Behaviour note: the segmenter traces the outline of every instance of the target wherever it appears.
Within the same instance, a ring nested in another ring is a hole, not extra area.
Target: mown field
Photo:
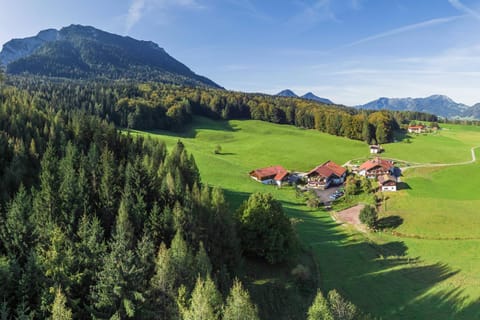
[[[320,270],[320,285],[323,290],[337,289],[364,310],[387,319],[474,319],[480,317],[480,256],[478,252],[480,233],[475,209],[480,202],[475,186],[480,174],[478,164],[437,169],[413,169],[402,179],[410,188],[389,197],[384,215],[397,215],[403,218],[403,223],[397,228],[398,232],[430,238],[424,239],[394,236],[388,232],[366,235],[334,223],[327,212],[308,209],[291,188],[278,189],[272,186],[264,186],[248,178],[248,172],[258,167],[280,164],[291,170],[305,171],[327,160],[332,160],[342,164],[350,159],[368,157],[368,148],[364,143],[327,135],[314,131],[256,121],[214,122],[200,117],[187,132],[177,135],[165,132],[140,133],[165,140],[170,147],[180,139],[194,155],[205,183],[224,187],[234,209],[253,191],[270,192],[282,201],[288,214],[298,219],[297,229],[303,244],[315,254]],[[387,156],[415,162],[444,163],[470,160],[470,148],[480,141],[480,129],[471,127],[448,126],[437,135],[412,137],[411,143],[386,144]],[[222,146],[222,155],[214,154],[215,145]],[[298,309],[292,318],[300,318],[302,311]],[[443,237],[464,239],[462,240],[436,240]],[[259,286],[273,279],[265,279],[254,284]],[[450,140],[464,142],[458,144]]]
[[[384,145],[386,151],[382,156],[418,163],[449,163],[462,162],[471,160],[470,148],[480,145],[480,128],[472,126],[464,126],[458,125],[442,124],[441,128],[438,132],[429,134],[409,134],[399,142]]]

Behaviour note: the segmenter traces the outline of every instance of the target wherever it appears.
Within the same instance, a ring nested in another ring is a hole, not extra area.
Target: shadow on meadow
[[[460,287],[453,287],[449,290],[438,293],[428,292],[434,287],[458,273],[462,270],[454,270],[444,263],[426,263],[419,257],[408,257],[408,246],[401,240],[379,243],[370,241],[365,235],[350,231],[334,222],[326,212],[305,209],[300,201],[296,202],[283,202],[285,212],[295,220],[298,233],[305,248],[314,253],[318,266],[319,279],[316,281],[323,292],[335,289],[358,306],[361,310],[386,319],[480,319],[480,302],[470,302]],[[306,313],[313,297],[308,301],[298,302],[292,307],[285,292],[279,289],[282,285],[273,281],[265,292],[272,290],[277,292],[258,305],[263,310],[262,315],[271,312],[285,315],[276,319],[306,319],[299,316]],[[227,198],[232,202],[232,208],[237,208],[250,194],[226,190]],[[400,217],[390,216],[381,219],[380,223],[387,228],[393,228],[400,225],[403,221]]]
[[[222,132],[235,132],[241,130],[238,126],[232,124],[228,121],[218,120],[214,120],[206,118],[199,116],[194,116],[192,123],[185,125],[183,129],[179,131],[159,130],[145,130],[146,133],[159,135],[171,137],[184,138],[195,138],[200,130],[210,130]]]
[[[411,188],[407,183],[403,182],[398,182],[397,185],[397,189],[398,191],[403,190],[411,190]]]
[[[393,215],[395,216],[388,216],[378,219],[377,224],[377,228],[382,230],[385,229],[394,229],[400,226],[403,222],[403,218],[399,216]]]

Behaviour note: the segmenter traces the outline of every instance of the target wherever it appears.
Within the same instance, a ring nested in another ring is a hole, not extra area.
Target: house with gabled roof
[[[392,161],[383,159],[377,157],[367,161],[362,164],[358,169],[358,174],[364,176],[368,178],[376,178],[382,175],[393,175],[395,171],[395,167]]]
[[[422,133],[426,131],[426,126],[419,124],[421,125],[410,125],[407,130],[408,130],[409,133]]]
[[[323,190],[328,188],[332,185],[337,185],[341,184],[345,181],[347,170],[343,167],[329,160],[313,169],[306,174],[307,180],[307,187],[312,188],[322,189]]]
[[[256,169],[249,173],[250,177],[255,180],[264,184],[276,184],[280,186],[288,180],[289,173],[286,169],[279,165],[269,167]]]
[[[397,178],[391,175],[386,174],[384,175],[378,176],[377,180],[378,180],[379,187],[380,191],[384,192],[385,191],[393,191],[393,192],[397,191]]]

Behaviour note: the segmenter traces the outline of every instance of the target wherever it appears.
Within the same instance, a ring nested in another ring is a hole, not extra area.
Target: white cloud
[[[134,25],[141,19],[145,6],[145,0],[134,0],[129,8],[128,13],[126,19],[126,32],[129,32]]]
[[[133,0],[129,8],[128,12],[126,16],[125,25],[125,30],[127,34],[143,17],[148,11],[157,10],[165,10],[170,7],[180,7],[190,9],[200,9],[204,7],[195,0]]]
[[[246,12],[249,16],[259,20],[268,21],[272,21],[272,18],[268,15],[258,10],[256,5],[250,0],[227,0],[228,2]]]
[[[452,22],[464,17],[463,15],[459,16],[455,16],[442,18],[438,18],[424,21],[419,23],[412,24],[404,26],[384,32],[380,33],[360,39],[340,47],[341,48],[346,48],[351,47],[373,41],[389,37],[408,32],[410,32],[421,29],[434,26]]]
[[[451,5],[458,10],[467,14],[479,20],[480,20],[480,13],[466,6],[458,0],[448,0]]]
[[[316,0],[311,6],[301,2],[302,8],[301,12],[293,16],[288,22],[289,25],[299,27],[303,29],[308,29],[312,27],[319,22],[324,21],[339,21],[331,8],[331,0]]]

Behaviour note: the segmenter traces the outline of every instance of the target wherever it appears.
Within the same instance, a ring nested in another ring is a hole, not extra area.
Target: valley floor
[[[389,319],[474,319],[480,317],[480,257],[478,250],[480,243],[480,224],[478,182],[480,178],[480,167],[477,161],[460,166],[438,167],[420,167],[407,170],[402,178],[406,188],[396,193],[389,194],[381,213],[381,217],[395,216],[401,223],[394,233],[390,232],[365,234],[338,224],[332,220],[329,212],[306,208],[303,200],[296,197],[293,189],[261,185],[249,178],[248,173],[251,169],[279,164],[291,170],[306,171],[327,160],[344,163],[349,160],[369,156],[368,147],[363,143],[308,130],[257,121],[239,121],[217,122],[197,117],[190,130],[180,135],[164,132],[138,133],[161,138],[170,146],[180,139],[194,155],[201,172],[204,183],[220,186],[225,190],[234,209],[253,192],[270,192],[282,202],[288,214],[298,220],[297,229],[303,244],[315,254],[320,270],[320,287],[325,291],[335,288],[365,311]],[[385,145],[386,153],[382,156],[418,163],[448,163],[469,161],[472,147],[480,145],[480,127],[444,125],[438,134],[413,136],[410,143],[401,142]],[[222,154],[213,154],[217,145],[221,145]]]

